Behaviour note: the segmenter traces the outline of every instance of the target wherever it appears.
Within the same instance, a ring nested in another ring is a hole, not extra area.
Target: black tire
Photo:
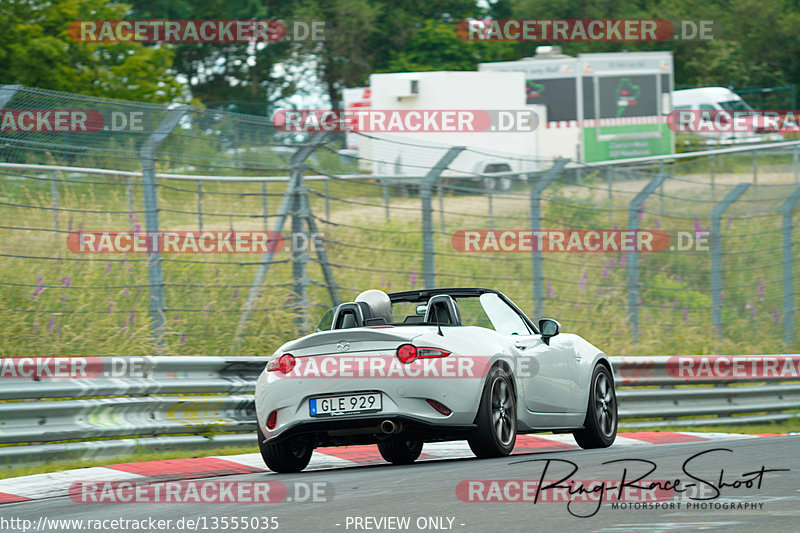
[[[480,405],[476,419],[477,429],[468,439],[469,446],[475,455],[480,458],[504,457],[510,454],[514,447],[516,439],[517,420],[516,411],[516,400],[510,377],[502,368],[494,367],[489,374],[483,391]]]
[[[280,473],[294,473],[302,471],[308,464],[313,452],[313,446],[306,440],[298,437],[287,439],[277,443],[263,443],[264,437],[259,427],[257,429],[259,449],[266,465],[270,470]]]
[[[598,364],[594,370],[590,386],[588,406],[583,429],[573,432],[574,437],[579,446],[585,449],[602,448],[610,446],[614,441],[616,437],[618,422],[618,409],[614,383],[610,372],[603,364]]]
[[[382,457],[388,462],[398,465],[410,464],[417,460],[421,454],[423,446],[423,441],[393,441],[378,444],[378,449]]]

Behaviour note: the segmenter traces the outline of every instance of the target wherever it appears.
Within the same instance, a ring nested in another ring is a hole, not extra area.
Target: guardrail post
[[[423,275],[426,288],[435,288],[434,234],[432,210],[432,205],[433,188],[436,184],[440,175],[447,167],[466,147],[456,146],[450,148],[438,162],[433,166],[422,180],[420,186],[420,193],[422,208],[422,229],[423,251]]]
[[[165,346],[164,315],[165,304],[164,293],[164,283],[161,256],[158,246],[159,219],[155,170],[156,151],[177,125],[179,121],[190,109],[186,106],[182,106],[169,111],[156,129],[143,144],[140,150],[142,169],[142,181],[145,217],[145,227],[148,235],[151,239],[148,248],[148,283],[150,298],[150,311],[152,332],[154,337],[155,353],[160,352]]]
[[[633,340],[638,342],[639,315],[638,313],[639,307],[639,251],[629,252],[627,268],[628,280],[628,303],[629,317],[632,327]],[[630,201],[628,208],[628,230],[635,231],[639,229],[639,213],[645,201],[657,188],[661,186],[666,177],[665,174],[659,173]]]
[[[530,194],[530,221],[531,229],[534,235],[541,230],[541,194],[558,175],[569,160],[564,158],[555,159],[553,166],[546,170],[531,187]],[[543,280],[542,252],[534,247],[531,258],[532,263],[533,319],[540,318],[544,315],[544,306],[543,301],[544,297]]]
[[[278,235],[282,232],[287,218],[294,205],[296,191],[302,185],[303,179],[304,162],[313,152],[316,148],[323,144],[327,136],[327,132],[320,132],[311,136],[308,143],[301,146],[292,156],[290,160],[290,178],[279,210],[274,228],[274,234]],[[245,332],[252,308],[261,295],[262,287],[270,267],[275,251],[271,245],[263,256],[255,276],[241,315],[233,341],[234,348],[241,343],[241,339]]]
[[[787,347],[790,346],[794,339],[794,315],[793,280],[794,276],[793,257],[793,216],[794,210],[800,198],[800,188],[797,188],[789,198],[784,201],[782,208],[783,267],[783,302],[784,310],[783,314],[784,330],[784,340]]]
[[[715,205],[712,211],[711,250],[711,262],[712,266],[711,273],[712,297],[712,319],[713,327],[717,335],[721,337],[723,332],[722,323],[722,250],[721,217],[730,205],[736,201],[752,184],[746,183],[740,183],[724,197],[722,201]]]

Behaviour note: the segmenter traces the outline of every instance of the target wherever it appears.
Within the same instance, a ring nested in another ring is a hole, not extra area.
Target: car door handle
[[[527,346],[521,343],[514,343],[514,347],[520,350],[524,350],[528,347]]]

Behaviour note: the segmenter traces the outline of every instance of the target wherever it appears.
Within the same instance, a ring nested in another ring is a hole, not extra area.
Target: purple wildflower
[[[68,232],[72,232],[72,217],[70,217],[68,221],[68,226],[67,230]]]
[[[604,268],[601,274],[602,277],[605,278],[608,276],[609,272],[608,267]]]
[[[414,269],[409,276],[410,287],[413,289],[417,280],[417,273],[416,269]]]
[[[105,270],[105,274],[107,274],[111,271],[112,267],[112,264],[108,262]]]
[[[34,320],[33,325],[33,331],[36,332],[38,331],[39,325],[37,320]]]
[[[123,289],[122,294],[127,296],[130,295],[130,290],[128,288],[124,288],[126,289]]]
[[[129,318],[129,322],[132,326],[133,325],[135,320],[136,312],[137,311],[133,310],[130,313]]]
[[[69,287],[71,283],[71,278],[67,277],[65,277],[60,280],[64,285],[65,287]]]
[[[702,231],[702,227],[698,219],[696,217],[694,220],[694,232],[697,233],[701,232]]]
[[[622,267],[626,266],[626,256],[624,255],[623,254],[620,258],[619,262],[619,266]]]
[[[550,281],[548,280],[546,283],[546,296],[547,298],[551,298],[554,296],[554,292],[553,292]]]
[[[732,220],[732,216],[729,215],[726,225],[726,230],[730,228],[732,224],[733,218]]]
[[[34,292],[33,298],[31,299],[35,300],[39,300],[38,299],[39,294],[45,290],[45,287],[44,278],[41,274],[37,280],[37,286]]]
[[[51,332],[56,320],[55,316],[52,316],[49,321],[47,328],[47,332]]]
[[[181,335],[179,342],[181,345],[185,344],[186,340],[186,337],[184,333],[183,335]]]
[[[657,229],[660,228],[660,222],[658,218],[655,218],[653,223],[655,228]]]
[[[676,311],[679,305],[679,299],[676,297],[673,302],[672,305],[672,309]]]
[[[587,272],[584,272],[580,280],[579,286],[579,290],[582,295],[585,291],[588,277],[586,273]]]
[[[765,283],[762,279],[758,288],[758,293],[760,298],[763,299],[765,298]]]
[[[234,301],[238,299],[239,297],[239,291],[237,287],[234,292],[231,299]]]
[[[110,314],[113,310],[114,306],[114,302],[112,297],[110,295],[109,300],[109,304],[108,311]]]
[[[774,305],[773,304],[772,311],[772,315],[774,320],[776,324],[780,322],[780,315],[776,306]]]
[[[597,294],[598,296],[602,296],[602,288],[598,288]]]

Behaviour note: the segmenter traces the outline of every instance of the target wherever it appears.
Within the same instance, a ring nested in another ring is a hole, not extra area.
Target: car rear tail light
[[[415,360],[418,355],[418,349],[414,346],[410,344],[403,344],[397,348],[397,352],[396,353],[397,357],[402,363],[409,364]]]
[[[279,371],[283,373],[283,374],[287,374],[292,371],[295,366],[296,362],[295,358],[290,354],[283,354],[282,356],[273,359],[268,363],[266,371]]]
[[[437,411],[442,414],[446,416],[450,415],[452,411],[447,407],[441,403],[435,400],[429,399],[425,400]]]
[[[397,348],[397,356],[400,361],[406,364],[408,364],[419,358],[439,358],[446,357],[452,353],[439,348],[423,347],[418,348],[410,344],[404,344]]]
[[[436,358],[447,357],[451,353],[444,350],[437,348],[424,347],[418,349],[418,358]]]
[[[267,427],[270,431],[276,427],[277,419],[277,411],[273,411],[268,415],[267,422]]]

